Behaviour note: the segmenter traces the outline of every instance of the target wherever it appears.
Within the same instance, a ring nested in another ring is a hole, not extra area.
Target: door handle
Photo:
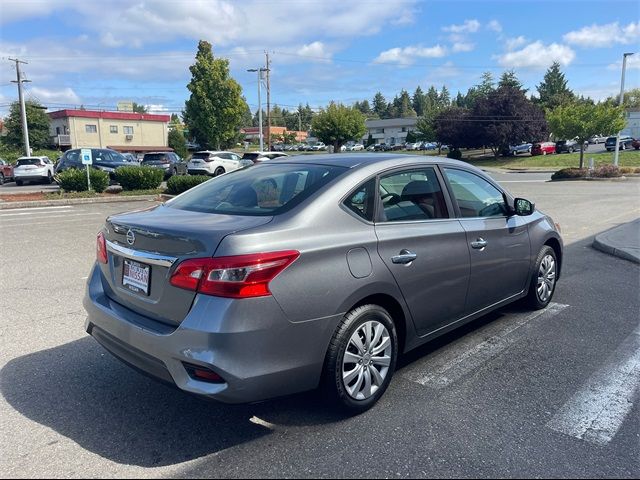
[[[484,249],[487,245],[487,241],[480,237],[475,241],[471,242],[471,244],[470,244],[473,249]]]
[[[414,253],[406,249],[400,250],[400,254],[392,257],[392,263],[397,264],[409,264],[417,258],[417,254]]]

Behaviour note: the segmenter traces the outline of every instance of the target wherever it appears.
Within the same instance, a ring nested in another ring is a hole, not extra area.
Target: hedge
[[[149,167],[145,166],[126,166],[115,169],[115,180],[122,186],[123,190],[145,190],[158,189],[164,178],[164,170],[160,168]]]
[[[88,190],[86,170],[72,168],[59,173],[55,176],[55,180],[59,184],[61,189],[65,191],[71,191],[80,192]],[[99,193],[103,192],[109,186],[109,173],[92,168],[89,169],[91,186],[93,190]]]
[[[177,176],[173,175],[167,182],[167,189],[166,193],[176,195],[184,192],[195,186],[211,179],[211,177],[205,175],[185,176]]]
[[[447,155],[448,158],[459,160],[462,159],[462,153],[459,149],[455,148],[454,149],[448,152]]]

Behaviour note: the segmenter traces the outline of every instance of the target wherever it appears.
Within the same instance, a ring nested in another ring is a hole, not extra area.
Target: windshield
[[[248,168],[240,169],[208,181],[186,192],[167,203],[169,207],[206,213],[258,216],[277,215],[292,208],[347,170],[343,167],[316,165],[284,164],[259,164]]]

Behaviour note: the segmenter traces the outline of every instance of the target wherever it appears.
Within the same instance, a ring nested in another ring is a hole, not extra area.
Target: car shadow
[[[272,430],[253,417],[269,422],[310,425],[337,421],[345,417],[338,412],[324,409],[313,392],[251,405],[227,405],[204,400],[155,381],[128,368],[112,357],[89,336],[54,348],[19,357],[6,364],[0,372],[0,392],[14,409],[31,420],[48,427],[80,444],[83,448],[118,463],[150,467],[173,465],[213,453],[272,434]]]

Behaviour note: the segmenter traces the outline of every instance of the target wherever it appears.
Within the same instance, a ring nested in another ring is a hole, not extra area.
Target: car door
[[[466,307],[466,314],[471,314],[517,295],[523,291],[529,274],[531,250],[526,217],[510,215],[504,192],[480,175],[463,169],[445,167],[443,171],[458,217],[466,235],[470,260],[470,276]]]
[[[470,266],[466,235],[460,223],[451,212],[451,204],[442,186],[442,181],[435,166],[422,166],[394,171],[381,176],[379,182],[379,213],[375,225],[379,254],[393,275],[405,299],[414,321],[415,327],[420,335],[428,334],[462,317],[464,312]],[[417,194],[422,193],[431,197],[432,209],[423,210]]]

